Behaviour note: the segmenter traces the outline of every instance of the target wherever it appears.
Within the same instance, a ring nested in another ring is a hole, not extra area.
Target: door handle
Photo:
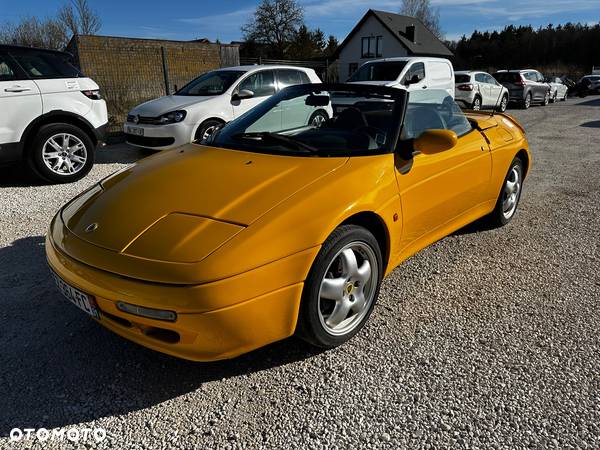
[[[427,87],[425,84],[423,87],[422,85],[422,89],[427,89]]]
[[[31,88],[28,87],[14,86],[12,87],[10,87],[3,90],[6,92],[12,92],[16,93],[28,91],[31,91]]]

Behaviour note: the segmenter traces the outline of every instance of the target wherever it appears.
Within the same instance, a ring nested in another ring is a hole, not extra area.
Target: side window
[[[290,86],[302,84],[306,84],[311,83],[305,73],[297,70],[283,69],[278,71],[278,75],[279,85],[281,89]],[[303,74],[306,81],[302,77]]]
[[[477,73],[475,76],[475,80],[478,82],[485,83],[486,81],[485,75],[481,73]]]
[[[348,77],[351,77],[358,69],[358,63],[351,63],[349,64]]]
[[[408,105],[401,137],[403,139],[412,139],[417,138],[425,131],[435,129],[445,129],[454,131],[459,137],[464,135],[472,130],[472,126],[460,108],[453,99],[445,90],[419,90],[410,92]]]
[[[0,54],[0,81],[11,81],[16,79],[16,75],[12,68],[9,64],[8,58],[4,55]]]
[[[484,78],[485,82],[492,85],[496,85],[498,84],[494,78],[492,76],[488,74],[484,74]]]
[[[523,72],[523,76],[526,80],[531,81],[536,81],[536,80],[533,73],[531,72],[525,72],[524,74]]]
[[[274,72],[271,70],[264,70],[251,75],[240,83],[239,90],[249,90],[253,92],[256,97],[269,96],[275,94],[275,87]]]
[[[414,63],[408,70],[401,83],[405,83],[413,78],[415,75],[418,76],[419,81],[421,81],[426,78],[425,77],[425,68],[424,63]]]
[[[81,77],[81,72],[69,63],[67,56],[59,53],[55,53],[27,50],[29,51],[11,51],[11,55],[27,73],[32,78],[40,79],[45,78],[72,78]]]
[[[301,80],[301,84],[311,84],[311,81],[307,74],[305,72],[299,71],[300,76]]]

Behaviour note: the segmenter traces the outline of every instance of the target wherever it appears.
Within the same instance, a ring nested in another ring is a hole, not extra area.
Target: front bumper
[[[104,146],[106,143],[108,132],[108,126],[109,126],[108,122],[107,122],[102,125],[94,129],[93,132],[98,146]]]
[[[47,236],[45,245],[47,258],[50,268],[69,284],[82,291],[94,296],[100,310],[100,324],[119,335],[146,347],[174,356],[195,361],[211,361],[231,358],[293,335],[295,331],[303,285],[302,281],[286,285],[246,300],[244,293],[249,277],[244,274],[232,278],[196,286],[159,284],[133,280],[90,267],[71,258],[56,248],[51,239]],[[156,297],[162,298],[162,308],[177,312],[177,320],[173,322],[150,319],[123,312],[117,308],[116,302],[121,301],[142,306],[148,306],[147,298],[152,298],[151,306],[156,307]],[[189,303],[191,298],[197,303],[199,312],[179,309],[173,306]],[[206,310],[206,305],[214,307],[222,296],[227,296],[224,307]],[[279,265],[274,271],[273,277],[282,269]],[[265,271],[268,265],[256,270]],[[231,296],[238,297],[239,301],[232,300]]]
[[[166,150],[182,146],[192,142],[193,124],[188,124],[184,121],[176,124],[158,125],[138,124],[126,122],[123,129],[125,134],[127,143],[134,146],[144,148],[151,148],[157,150]],[[130,132],[132,128],[143,130],[143,136],[136,135]]]

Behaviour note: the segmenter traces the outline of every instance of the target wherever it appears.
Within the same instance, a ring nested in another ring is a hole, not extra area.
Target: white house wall
[[[359,66],[366,62],[378,58],[362,58],[362,37],[383,36],[383,48],[382,57],[393,57],[408,56],[407,49],[400,43],[398,39],[391,34],[388,29],[383,26],[379,20],[371,15],[363,24],[361,28],[357,31],[340,53],[338,61],[338,67],[339,81],[345,81],[349,76],[349,68],[351,63],[355,63]]]

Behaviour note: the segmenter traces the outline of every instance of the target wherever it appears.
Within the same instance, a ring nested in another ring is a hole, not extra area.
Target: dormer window
[[[369,37],[362,37],[362,50],[361,54],[362,58],[368,58],[381,57],[383,48],[383,36],[371,36]]]

